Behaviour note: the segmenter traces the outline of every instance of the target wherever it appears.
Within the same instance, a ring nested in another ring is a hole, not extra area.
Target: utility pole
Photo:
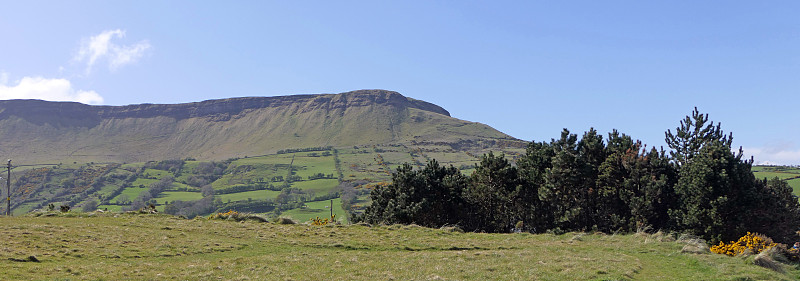
[[[11,161],[13,160],[9,159],[8,158],[7,167],[7,175],[6,179],[7,187],[7,204],[6,215],[9,216],[11,215],[10,210],[10,196],[11,176],[11,169],[14,168],[29,166],[57,166],[61,164],[26,164],[22,165],[12,166]],[[2,180],[2,177],[0,177],[0,180]]]
[[[11,159],[8,159],[7,166],[7,204],[6,215],[9,216],[10,216],[10,178],[11,164]]]

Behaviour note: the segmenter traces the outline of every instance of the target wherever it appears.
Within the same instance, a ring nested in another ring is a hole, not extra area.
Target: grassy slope
[[[263,190],[257,190],[255,191],[248,191],[236,193],[217,195],[223,202],[234,201],[238,201],[251,199],[255,200],[274,199],[281,191]]]
[[[323,219],[330,217],[330,211],[329,206],[331,205],[330,200],[322,200],[324,201],[305,202],[306,208],[294,209],[284,212],[281,216],[288,216],[300,222],[305,222],[309,221],[313,218],[319,217]],[[347,221],[347,217],[345,212],[341,206],[341,199],[334,199],[333,202],[334,213],[337,221]]]
[[[229,118],[195,117],[180,119],[163,116],[146,116],[92,120],[67,126],[50,126],[13,116],[0,120],[0,138],[18,140],[0,148],[1,152],[13,159],[24,159],[29,163],[141,162],[154,160],[194,158],[205,160],[221,160],[229,158],[270,154],[282,149],[327,146],[346,146],[370,144],[407,143],[412,141],[455,142],[462,140],[512,140],[512,138],[486,125],[461,120],[437,113],[416,108],[405,103],[393,104],[368,102],[370,94],[362,101],[353,100],[356,96],[334,95],[323,95],[311,98],[302,98],[290,103],[248,110]],[[44,119],[57,117],[37,116]],[[48,119],[42,122],[56,122]]]
[[[769,179],[777,177],[786,181],[793,189],[793,194],[800,196],[800,168],[787,167],[781,166],[755,166],[751,169],[756,177],[761,179],[765,178]]]
[[[212,183],[213,188],[222,189],[237,185],[249,185],[266,182],[275,185],[282,185],[282,181],[271,181],[274,176],[284,177],[289,173],[288,166],[294,155],[293,173],[303,180],[290,183],[292,187],[314,192],[314,196],[323,196],[334,190],[339,184],[339,179],[324,179],[308,180],[308,176],[319,174],[338,176],[334,155],[324,156],[322,151],[264,155],[234,160],[221,177]],[[449,145],[429,144],[407,145],[394,144],[337,148],[343,174],[345,180],[366,180],[370,182],[390,181],[390,172],[403,162],[424,163],[433,155],[437,160],[446,165],[450,163],[473,165],[479,160],[463,151],[452,150]],[[52,202],[59,205],[69,201],[69,194],[58,188],[62,181],[71,178],[74,170],[86,168],[85,164],[66,164],[55,168],[47,182],[34,181],[34,186],[40,187],[46,184],[48,188],[37,189],[36,193],[27,198],[14,198],[18,200],[30,200],[28,205],[21,205],[15,209],[15,214],[20,215],[28,211],[40,202]],[[200,199],[200,186],[192,186],[186,185],[191,177],[204,177],[195,170],[202,161],[187,161],[172,187],[157,198],[159,209],[163,209],[163,202],[168,201]],[[103,187],[92,193],[73,206],[79,208],[89,200],[108,197],[120,187],[143,163],[133,163],[110,169],[106,175],[97,174],[106,178]],[[124,195],[132,201],[160,178],[173,174],[168,171],[148,168],[136,177],[128,187],[109,201],[116,202]],[[274,199],[280,192],[260,190],[218,195],[223,202],[253,199]],[[102,205],[101,208],[108,208],[113,211],[119,211],[122,207],[113,205]],[[83,178],[84,182],[91,183],[95,178]]]
[[[676,242],[660,242],[652,236],[567,234],[561,235],[497,234],[461,233],[410,226],[391,226],[387,227],[280,225],[265,223],[198,220],[184,220],[166,216],[117,215],[79,218],[47,217],[23,217],[1,218],[0,235],[12,238],[3,242],[4,251],[0,251],[0,271],[7,280],[65,279],[153,279],[170,278],[198,280],[220,279],[229,280],[561,280],[601,280],[628,279],[651,280],[789,280],[800,277],[797,269],[781,274],[756,266],[742,259],[713,254],[688,254],[680,252],[682,245]],[[9,258],[23,259],[35,255],[42,262],[10,262]]]

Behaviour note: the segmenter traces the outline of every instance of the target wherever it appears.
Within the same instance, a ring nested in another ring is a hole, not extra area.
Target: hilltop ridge
[[[435,104],[406,97],[394,91],[380,90],[360,90],[336,94],[298,95],[267,97],[242,97],[176,104],[143,104],[120,106],[95,106],[72,102],[53,102],[37,100],[0,100],[0,137],[7,142],[0,147],[0,152],[11,158],[23,158],[33,161],[90,162],[124,162],[187,158],[216,159],[268,154],[286,148],[363,145],[420,142],[440,142],[487,146],[484,141],[519,141],[486,125],[452,118],[447,110]]]
[[[279,107],[297,103],[304,104],[303,111],[318,109],[322,108],[326,109],[343,108],[355,106],[365,106],[371,104],[382,104],[415,108],[444,115],[450,117],[449,112],[437,105],[430,103],[405,97],[395,91],[377,90],[359,90],[338,94],[311,94],[268,97],[244,97],[208,100],[197,102],[174,104],[151,104],[147,103],[121,106],[93,105],[88,105],[76,102],[54,102],[39,100],[0,100],[0,119],[16,116],[30,122],[40,124],[49,121],[54,121],[59,125],[59,121],[70,120],[98,121],[104,118],[149,118],[161,116],[170,117],[180,120],[189,118],[215,116],[222,114],[237,115],[244,111],[272,107]]]

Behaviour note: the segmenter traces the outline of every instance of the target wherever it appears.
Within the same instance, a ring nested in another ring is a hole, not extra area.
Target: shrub
[[[240,213],[236,211],[231,210],[227,211],[229,212],[212,214],[208,219],[233,220],[238,222],[241,221],[251,220],[261,222],[268,222],[265,218],[257,215],[246,213]]]
[[[721,242],[717,245],[710,247],[710,251],[715,253],[728,255],[729,256],[735,256],[746,253],[757,254],[776,245],[772,240],[773,239],[757,233],[746,232],[748,233],[737,240],[739,241],[734,242],[732,241],[728,243]]]
[[[312,218],[311,220],[311,224],[314,225],[326,225],[330,223],[333,224],[335,221],[335,214],[333,214],[330,218],[326,218],[322,219],[320,217]]]

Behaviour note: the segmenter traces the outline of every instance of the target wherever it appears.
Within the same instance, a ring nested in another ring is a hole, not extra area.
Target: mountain
[[[360,145],[433,143],[449,145],[459,150],[480,149],[501,145],[522,146],[523,142],[483,124],[451,118],[447,110],[434,104],[406,97],[396,92],[383,90],[361,90],[337,94],[302,95],[232,98],[180,104],[145,104],[121,106],[94,106],[71,102],[52,102],[37,100],[0,100],[0,154],[12,159],[24,159],[24,163],[97,162],[137,162],[155,160],[191,158],[213,160],[270,154],[283,149],[332,146],[337,147]]]

